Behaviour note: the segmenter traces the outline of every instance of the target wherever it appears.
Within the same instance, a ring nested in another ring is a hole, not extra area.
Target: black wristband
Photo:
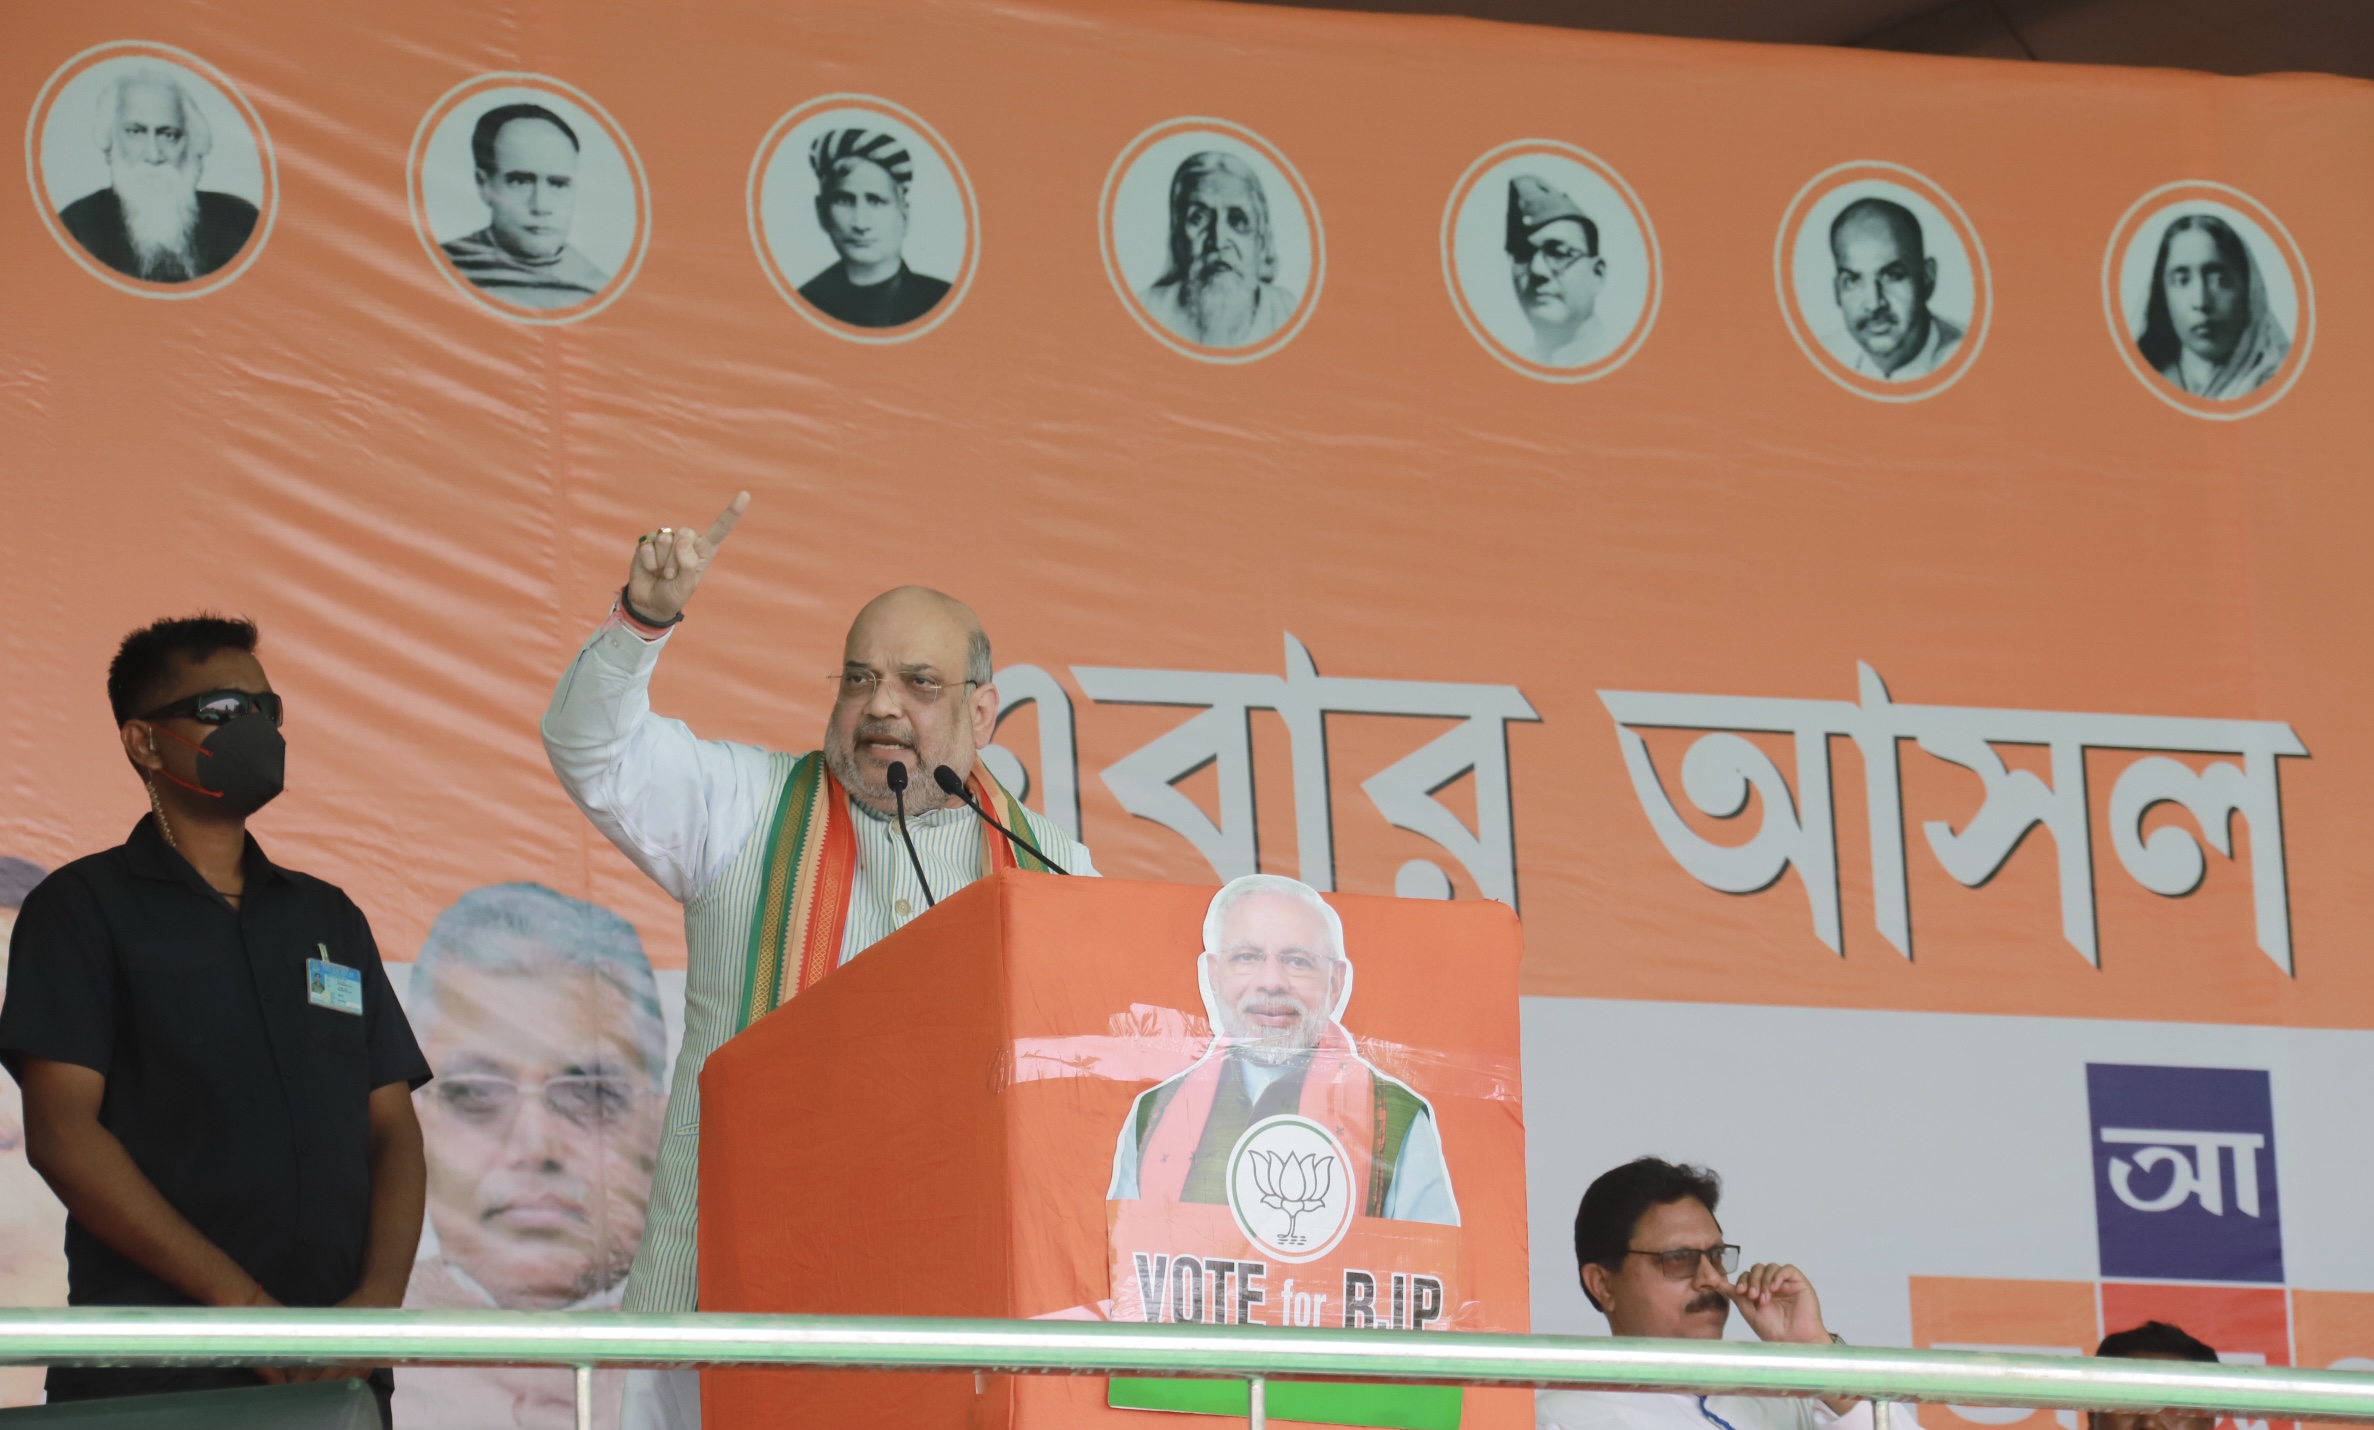
[[[667,629],[684,621],[684,613],[681,609],[673,618],[663,621],[653,619],[638,611],[631,602],[628,586],[622,586],[619,596],[620,606],[627,616],[643,626],[654,629]]]

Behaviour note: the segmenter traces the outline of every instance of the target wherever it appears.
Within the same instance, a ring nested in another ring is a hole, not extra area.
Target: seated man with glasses
[[[122,750],[152,804],[123,845],[69,863],[25,895],[14,929],[6,1001],[0,1008],[0,1060],[23,1088],[27,1158],[65,1204],[69,1302],[78,1306],[393,1307],[400,1303],[421,1230],[425,1168],[411,1091],[430,1077],[361,911],[337,887],[273,863],[246,829],[246,819],[281,792],[285,760],[281,704],[255,654],[257,629],[245,621],[200,617],[159,622],[125,638],[107,675]],[[364,1367],[284,1369],[197,1367],[51,1368],[47,1399],[60,1402],[363,1374]],[[394,1380],[383,1368],[369,1374],[385,1417]]]
[[[405,1306],[424,1309],[615,1310],[642,1230],[661,1128],[667,1036],[656,981],[636,929],[616,913],[529,882],[472,888],[437,917],[413,967],[405,1000],[437,1080],[417,1096],[428,1154],[428,1210],[438,1249],[415,1264]],[[411,1426],[565,1426],[573,1423],[574,1374],[566,1368],[479,1366],[407,1370],[396,1400],[398,1419]],[[604,1370],[596,1375],[595,1424],[615,1427],[624,1373]]]
[[[820,749],[798,754],[695,737],[685,724],[653,713],[647,686],[674,626],[749,502],[745,492],[705,532],[665,527],[640,537],[612,611],[565,671],[541,726],[546,750],[562,785],[595,826],[686,909],[687,1022],[670,1094],[647,1223],[623,1299],[628,1312],[696,1310],[699,1072],[709,1054],[745,1027],[924,912],[934,900],[1001,868],[1046,869],[1031,851],[1016,849],[934,781],[944,766],[977,803],[1072,874],[1094,874],[1086,849],[1002,789],[975,757],[993,739],[999,708],[988,639],[973,611],[952,597],[917,586],[896,588],[868,602],[848,629],[839,670],[813,691],[831,700]],[[630,1427],[698,1425],[697,1372],[631,1372],[624,1421]],[[750,716],[753,725],[780,719],[772,707]]]
[[[1601,1175],[1585,1193],[1576,1217],[1574,1239],[1582,1290],[1616,1336],[1719,1340],[1733,1306],[1762,1341],[1824,1345],[1837,1340],[1825,1327],[1813,1285],[1794,1265],[1758,1264],[1739,1276],[1740,1247],[1726,1242],[1715,1216],[1721,1180],[1710,1171],[1644,1156]],[[1869,1430],[1872,1417],[1868,1403],[1849,1400],[1544,1389],[1536,1395],[1536,1430]],[[1893,1430],[1918,1430],[1910,1405],[1892,1407]]]

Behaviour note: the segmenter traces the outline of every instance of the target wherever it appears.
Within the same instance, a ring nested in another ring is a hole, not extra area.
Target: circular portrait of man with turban
[[[574,323],[601,311],[623,294],[638,270],[649,240],[648,191],[643,166],[623,131],[591,97],[561,81],[540,75],[500,73],[479,76],[450,91],[433,106],[416,133],[410,160],[410,198],[415,227],[431,259],[456,288],[491,313],[515,322],[546,325]]]
[[[37,158],[37,207],[61,244],[85,269],[116,288],[150,297],[187,298],[215,291],[243,273],[264,248],[277,198],[276,167],[261,118],[225,76],[197,57],[170,46],[121,41],[83,52],[53,75],[34,105],[29,148]]]
[[[1868,399],[1895,402],[1923,400],[1951,387],[1975,360],[1983,343],[1991,308],[1991,278],[1976,231],[1955,201],[1932,180],[1900,165],[1860,160],[1819,173],[1801,190],[1783,217],[1774,263],[1783,316],[1800,348],[1830,380]]]
[[[1611,167],[1585,150],[1553,140],[1523,140],[1500,146],[1477,160],[1455,186],[1444,219],[1442,247],[1446,283],[1463,323],[1493,357],[1526,377],[1558,382],[1586,382],[1616,370],[1639,348],[1653,324],[1661,294],[1661,265],[1653,228],[1635,193]]]
[[[1126,308],[1145,330],[1174,351],[1205,361],[1236,364],[1264,357],[1293,339],[1316,306],[1324,273],[1324,243],[1319,214],[1308,188],[1281,151],[1251,130],[1214,118],[1181,118],[1150,128],[1126,147],[1108,176],[1101,202],[1101,239],[1107,273]]]
[[[935,328],[956,310],[971,282],[978,245],[978,211],[972,187],[953,151],[921,117],[880,97],[843,94],[811,99],[780,118],[762,142],[750,173],[748,202],[753,241],[768,279],[794,309],[829,333],[857,342],[907,341]]]
[[[2262,410],[2284,395],[2303,367],[2313,334],[2314,306],[2307,266],[2289,232],[2261,205],[2236,189],[2202,180],[2157,188],[2131,208],[2115,231],[2105,262],[2105,300],[2113,335],[2128,366],[2162,401],[2197,416],[2230,420]]]

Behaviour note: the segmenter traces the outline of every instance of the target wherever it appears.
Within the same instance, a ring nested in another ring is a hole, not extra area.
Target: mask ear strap
[[[202,757],[211,757],[213,753],[203,745],[189,740],[168,729],[150,723],[148,727],[150,733],[149,752],[156,754],[155,735],[160,733],[194,750]],[[222,792],[210,790],[179,777],[160,767],[151,773],[203,797],[218,799],[224,797]],[[153,782],[149,786],[153,803],[157,798]]]
[[[202,756],[211,756],[212,752],[206,749],[203,744],[189,740],[168,729],[163,729],[160,733],[196,751]],[[154,735],[160,732],[160,728],[152,723],[149,727],[151,734],[150,745],[151,753],[155,752]]]

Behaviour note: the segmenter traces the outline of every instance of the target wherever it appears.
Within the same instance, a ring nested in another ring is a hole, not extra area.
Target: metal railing
[[[594,1366],[816,1368],[1199,1377],[1248,1381],[1253,1425],[1260,1427],[1268,1379],[1517,1385],[1724,1394],[1843,1396],[1887,1401],[2090,1410],[2219,1412],[2245,1419],[2374,1422],[2374,1375],[2320,1370],[1875,1348],[1517,1335],[1075,1322],[729,1314],[652,1315],[599,1312],[79,1309],[0,1311],[0,1364],[99,1366],[206,1364],[546,1365],[576,1369],[579,1426],[589,1426],[591,1370]]]

